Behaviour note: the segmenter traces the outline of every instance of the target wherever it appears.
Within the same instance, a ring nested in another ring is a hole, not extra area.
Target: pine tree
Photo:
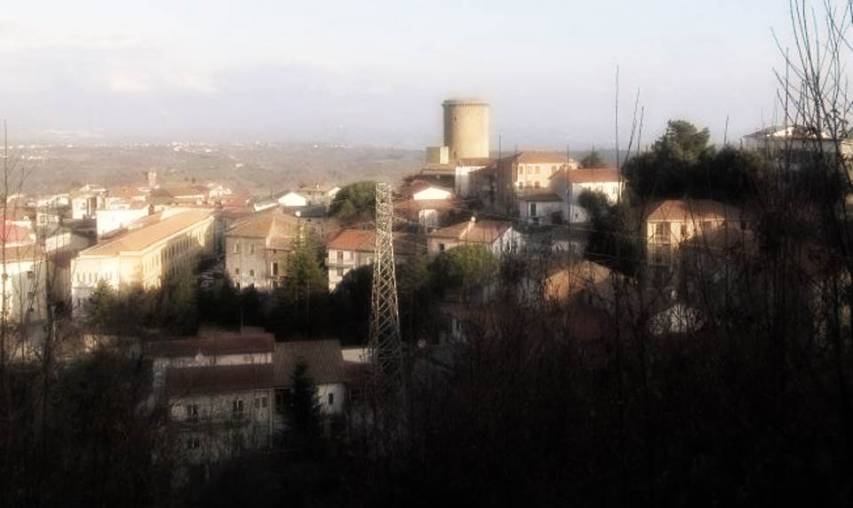
[[[322,435],[322,417],[320,411],[320,404],[317,398],[315,384],[308,374],[308,365],[301,357],[297,362],[291,377],[291,386],[285,409],[285,413],[288,420],[288,432],[291,444],[296,448],[306,451],[316,450]]]

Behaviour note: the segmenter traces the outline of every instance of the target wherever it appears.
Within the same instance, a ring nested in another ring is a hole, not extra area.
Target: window
[[[236,269],[235,267],[235,275],[239,275],[240,274],[240,270],[238,266]]]
[[[29,280],[33,280],[34,278],[34,272],[32,271],[27,271],[27,279]]]
[[[196,423],[198,420],[198,404],[187,404],[185,408],[186,410],[186,419],[192,423]]]
[[[539,181],[535,181],[534,183],[534,187],[538,189],[539,187],[540,189],[540,183]]]
[[[268,401],[267,397],[263,396],[265,397],[256,397],[254,402],[255,406],[255,409],[260,409],[269,407],[268,406]]]
[[[337,251],[337,260],[338,262],[342,262],[343,260],[343,251]]]
[[[196,450],[200,448],[200,441],[199,437],[194,436],[187,439],[187,448],[191,450]]]
[[[687,225],[685,224],[681,224],[680,228],[681,238],[683,240],[687,238],[687,230],[688,232]]]
[[[444,243],[439,243],[439,252],[444,252],[446,247]]]
[[[249,271],[249,273],[250,277],[254,277],[255,273],[253,269]]]
[[[244,407],[244,403],[242,399],[237,399],[232,402],[232,418],[238,419],[243,416]]]
[[[654,241],[658,243],[669,243],[670,239],[670,222],[660,222],[654,224]]]
[[[334,404],[334,393],[329,393],[328,396],[328,404],[329,406],[333,406]]]
[[[254,254],[255,252],[255,245],[254,243],[250,243],[250,247],[249,245],[250,250],[250,254]]]
[[[531,202],[530,204],[529,202],[529,214],[532,218],[537,216],[537,207],[535,202]]]
[[[239,254],[240,252],[240,244],[239,242],[235,242],[234,244],[234,248],[233,252],[236,254]]]
[[[279,270],[277,262],[273,262],[271,265],[271,272],[273,276],[278,276],[278,270]]]

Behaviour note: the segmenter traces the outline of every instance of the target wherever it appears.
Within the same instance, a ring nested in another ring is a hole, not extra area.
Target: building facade
[[[212,210],[202,209],[186,210],[167,210],[144,218],[144,222],[134,229],[81,251],[71,264],[72,303],[76,309],[87,299],[98,285],[102,282],[115,289],[137,286],[147,289],[159,287],[165,279],[183,270],[194,268],[202,256],[214,254],[214,218]]]

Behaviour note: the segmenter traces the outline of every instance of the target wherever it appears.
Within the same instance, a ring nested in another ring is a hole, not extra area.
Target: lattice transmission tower
[[[369,339],[369,356],[372,363],[374,390],[382,392],[395,391],[400,388],[403,381],[403,353],[402,349],[394,257],[393,236],[393,211],[392,192],[389,184],[380,182],[376,184],[375,195],[376,202],[375,255],[373,269],[370,332]]]

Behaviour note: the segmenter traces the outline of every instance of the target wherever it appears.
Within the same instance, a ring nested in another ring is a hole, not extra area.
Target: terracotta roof
[[[149,342],[146,347],[147,354],[152,357],[168,358],[193,357],[199,354],[206,356],[215,356],[235,354],[247,354],[273,352],[275,345],[274,338],[270,335],[231,335],[216,337],[204,337],[185,339],[178,339]]]
[[[375,249],[375,235],[373,230],[344,229],[332,240],[327,245],[327,249],[367,252],[373,252]]]
[[[267,238],[270,247],[281,248],[289,248],[291,239],[296,236],[296,231],[299,219],[294,216],[283,213],[280,208],[276,207],[255,213],[236,222],[225,235],[230,236],[256,238]]]
[[[501,235],[511,228],[512,223],[508,221],[488,220],[478,220],[474,222],[468,221],[461,222],[444,228],[440,228],[430,233],[429,237],[440,238],[446,238],[472,242],[486,243],[490,244],[497,240]]]
[[[176,397],[201,394],[212,394],[229,393],[271,388],[275,386],[273,364],[247,364],[239,365],[175,368],[169,368],[166,372],[166,392],[169,396]]]
[[[740,208],[712,200],[702,199],[684,199],[680,200],[666,200],[653,204],[646,216],[646,221],[663,221],[672,220],[676,221],[726,219],[740,220],[744,215]]]
[[[515,158],[518,163],[529,164],[537,164],[535,163],[549,164],[558,163],[565,164],[576,161],[571,159],[564,153],[558,152],[536,151],[524,151],[511,156]]]
[[[120,236],[110,240],[96,245],[80,252],[80,256],[112,256],[124,251],[141,251],[148,247],[198,223],[211,218],[213,213],[209,210],[199,209],[195,210],[189,210],[176,214],[152,224],[147,224],[142,227],[131,230]]]
[[[576,169],[567,171],[566,174],[568,181],[575,183],[602,182],[620,182],[620,175],[618,170],[614,168],[590,168],[588,169]]]
[[[108,193],[109,197],[131,199],[141,197],[145,197],[146,193],[137,188],[129,186],[121,186],[108,189]]]
[[[31,241],[35,238],[30,228],[6,222],[5,228],[0,228],[0,240],[3,244],[22,243]]]
[[[485,166],[493,163],[495,159],[489,158],[461,158],[456,160],[456,166]]]
[[[315,384],[325,384],[342,383],[346,381],[347,377],[339,340],[321,340],[317,341],[308,341],[286,342],[277,343],[273,357],[275,387],[290,387],[292,374],[299,360],[304,360],[308,368],[307,374]]]
[[[426,200],[420,200],[408,199],[403,201],[399,201],[394,204],[395,210],[404,211],[414,211],[431,209],[438,210],[450,210],[461,206],[461,201],[454,199]]]
[[[543,191],[539,190],[539,191],[534,190],[532,191],[525,191],[520,194],[519,199],[525,201],[545,202],[549,202],[562,201],[562,198],[557,194],[553,192]]]
[[[6,263],[21,261],[29,261],[44,258],[44,251],[38,246],[34,244],[28,244],[30,245],[10,246],[5,247],[5,259]],[[0,251],[0,255],[4,254]]]

